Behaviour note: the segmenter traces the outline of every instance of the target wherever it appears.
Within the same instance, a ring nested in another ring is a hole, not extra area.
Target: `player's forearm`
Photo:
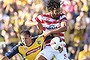
[[[43,30],[43,28],[42,24],[38,23],[37,25],[38,31],[39,29],[39,34],[42,34]]]
[[[43,32],[43,34],[41,36],[43,35],[44,37],[45,38],[51,34],[51,31],[47,31],[49,32]]]
[[[43,34],[45,38],[51,34],[63,32],[67,30],[67,26],[63,26],[65,27],[56,28],[58,29],[51,30],[47,32],[44,32]]]
[[[37,22],[27,21],[25,23],[26,26],[34,26],[38,24]]]
[[[67,30],[67,26],[63,26],[65,27],[56,28],[58,29],[51,30],[51,34],[56,33],[65,32]]]

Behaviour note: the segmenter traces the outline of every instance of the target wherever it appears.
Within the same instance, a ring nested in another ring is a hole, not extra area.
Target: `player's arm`
[[[52,35],[54,33],[65,32],[67,29],[67,24],[64,20],[62,23],[61,21],[61,27],[60,27],[56,29],[50,30]]]
[[[25,24],[27,26],[33,26],[38,25],[38,22],[26,21]]]
[[[17,45],[10,50],[11,51],[6,52],[5,56],[1,59],[3,60],[7,60],[11,58],[16,54],[20,52],[18,52],[18,46],[20,45]]]
[[[6,56],[4,56],[0,59],[3,60],[8,60],[10,59]]]
[[[26,20],[25,25],[30,27],[35,26],[37,26],[38,29],[41,34],[43,30],[42,24],[39,22],[27,21]]]

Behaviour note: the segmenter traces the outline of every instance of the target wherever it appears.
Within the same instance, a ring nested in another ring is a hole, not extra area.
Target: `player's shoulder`
[[[38,37],[39,36],[36,36],[32,37],[32,40],[36,40]]]
[[[60,12],[60,19],[63,20],[67,20],[66,15],[65,13],[64,15],[63,11],[61,14]]]

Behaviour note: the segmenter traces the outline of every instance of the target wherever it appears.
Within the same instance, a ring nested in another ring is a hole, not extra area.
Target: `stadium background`
[[[0,0],[0,58],[10,49],[17,44],[17,43],[20,39],[19,35],[20,31],[21,30],[25,29],[30,30],[31,33],[35,33],[32,36],[38,35],[39,33],[36,27],[37,26],[29,27],[28,27],[24,25],[25,21],[28,21],[40,14],[43,13],[47,12],[47,9],[45,7],[46,5],[44,4],[48,1],[46,0]],[[89,33],[90,29],[90,0],[62,0],[65,1],[62,6],[62,9],[65,14],[66,14],[69,24],[68,30],[65,33],[65,40],[67,44],[67,47],[69,58],[73,60],[80,60],[78,59],[79,57],[79,53],[84,50],[84,47],[87,43],[89,47],[88,48],[89,51],[86,53],[89,53],[88,55],[90,56],[90,31]],[[17,54],[16,56],[11,59],[13,60],[19,60],[21,59],[20,55]],[[16,58],[17,57],[19,58]]]

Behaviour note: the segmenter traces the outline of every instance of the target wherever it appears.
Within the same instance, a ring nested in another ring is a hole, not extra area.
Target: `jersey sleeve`
[[[19,53],[18,48],[19,45],[17,45],[14,47],[4,55],[7,56],[9,59],[15,55],[15,54]]]
[[[82,54],[84,53],[80,52],[78,58],[78,59],[82,59],[84,55]]]

